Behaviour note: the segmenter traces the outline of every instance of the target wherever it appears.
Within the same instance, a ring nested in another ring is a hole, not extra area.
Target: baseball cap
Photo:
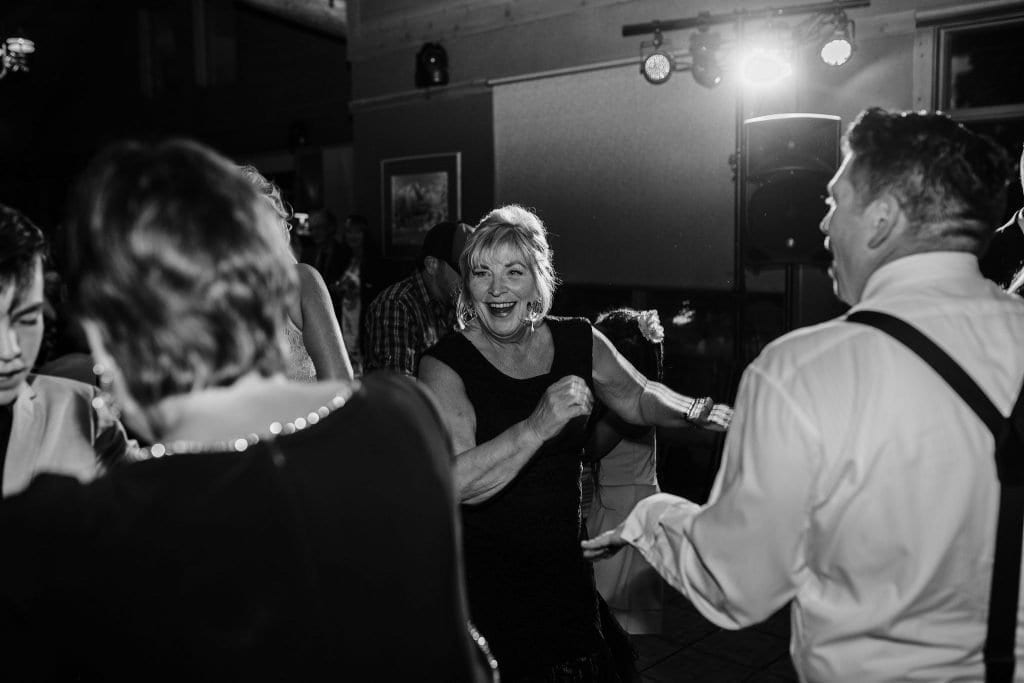
[[[468,238],[473,231],[473,227],[462,222],[446,221],[434,225],[425,235],[419,258],[421,265],[426,256],[432,256],[442,260],[450,265],[456,272],[460,272],[459,259]]]

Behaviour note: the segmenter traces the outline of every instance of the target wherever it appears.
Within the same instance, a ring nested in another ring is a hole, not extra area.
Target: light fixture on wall
[[[855,23],[842,11],[835,13],[833,20],[834,28],[826,37],[819,51],[819,55],[824,63],[831,66],[841,66],[849,60],[855,48],[854,36],[855,32]]]
[[[667,49],[663,49],[663,40],[661,31],[656,29],[651,43],[641,43],[642,55],[645,48],[649,46],[654,48],[642,58],[640,72],[649,83],[659,85],[667,81],[676,67],[674,56]]]
[[[425,43],[416,55],[415,87],[423,88],[447,85],[449,81],[448,66],[448,57],[444,48],[438,43]]]
[[[8,37],[0,45],[0,79],[8,74],[21,71],[28,72],[27,56],[35,52],[35,45],[32,40],[22,37]]]

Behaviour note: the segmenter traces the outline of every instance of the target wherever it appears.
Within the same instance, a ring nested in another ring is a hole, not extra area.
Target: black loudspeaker
[[[743,251],[745,264],[756,267],[780,264],[820,264],[829,261],[818,225],[826,212],[827,184],[839,166],[840,118],[835,116],[808,114],[783,114],[750,119],[744,122],[744,200]]]

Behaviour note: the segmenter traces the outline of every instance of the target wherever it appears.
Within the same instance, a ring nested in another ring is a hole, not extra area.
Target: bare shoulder
[[[451,437],[457,454],[466,451],[476,445],[475,439],[476,421],[475,410],[467,394],[464,383],[458,373],[444,362],[434,357],[427,355],[420,360],[418,378],[433,396]]]
[[[304,292],[311,288],[326,288],[326,285],[320,273],[315,268],[308,264],[302,262],[295,264],[300,286]]]
[[[595,327],[591,326],[593,366],[593,372],[596,380],[618,369],[620,365],[618,352],[613,345],[604,334]]]
[[[420,361],[417,376],[420,381],[436,393],[446,393],[452,391],[465,396],[465,389],[462,381],[458,374],[446,363],[431,355],[424,355]]]

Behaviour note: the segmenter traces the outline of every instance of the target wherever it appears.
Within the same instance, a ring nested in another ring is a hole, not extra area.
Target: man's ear
[[[869,248],[877,249],[886,243],[894,235],[904,218],[902,208],[898,200],[891,193],[884,192],[872,200],[865,210],[868,219],[869,237],[867,244]]]
[[[440,261],[436,257],[430,256],[426,256],[424,259],[424,270],[432,277],[436,275],[440,266]]]

